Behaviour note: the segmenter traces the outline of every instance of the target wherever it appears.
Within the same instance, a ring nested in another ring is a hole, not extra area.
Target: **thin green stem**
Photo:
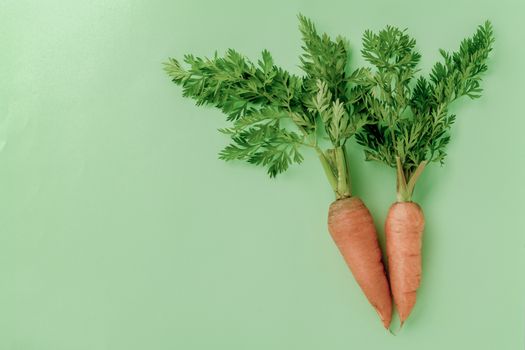
[[[411,198],[417,181],[425,168],[427,161],[422,161],[418,166],[410,178],[410,179],[407,186],[407,190]]]
[[[406,179],[401,161],[398,156],[396,157],[397,171],[397,202],[408,202],[412,201],[412,197],[415,187],[417,181],[425,168],[427,161],[421,162],[416,169],[410,176],[408,183]]]
[[[337,192],[338,198],[346,198],[351,196],[349,181],[348,176],[348,169],[347,165],[345,152],[343,148],[345,146],[340,146],[335,148],[335,158],[338,176],[337,177]]]
[[[403,166],[399,157],[396,157],[396,162],[397,180],[397,184],[396,188],[397,192],[397,201],[400,202],[405,202],[410,201],[410,195],[407,190],[407,184],[404,172]]]
[[[315,148],[326,176],[337,198],[338,188],[338,181],[328,160],[323,152],[320,148],[316,146]]]
[[[346,180],[348,188],[348,191],[351,197],[352,191],[352,184],[348,162],[348,157],[346,148],[343,143],[343,146],[342,146],[345,162],[345,167],[347,171],[346,174]]]

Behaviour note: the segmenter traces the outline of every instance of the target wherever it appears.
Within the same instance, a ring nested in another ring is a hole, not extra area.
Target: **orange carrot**
[[[291,164],[303,162],[301,147],[316,151],[336,200],[330,207],[328,222],[330,233],[366,296],[379,314],[385,327],[389,328],[392,311],[392,301],[373,222],[368,210],[358,198],[352,197],[351,181],[346,150],[347,141],[373,121],[365,110],[365,88],[357,84],[368,76],[368,69],[349,70],[347,44],[341,36],[333,40],[326,34],[320,34],[310,20],[300,14],[299,19],[304,51],[300,59],[304,76],[293,75],[276,65],[270,53],[264,49],[257,64],[231,48],[223,57],[216,54],[212,59],[186,55],[183,60],[189,67],[175,59],[170,59],[165,68],[175,84],[182,86],[184,96],[193,98],[198,105],[213,105],[226,114],[230,125],[219,131],[231,137],[231,143],[221,151],[219,157],[227,161],[240,160],[267,168],[268,173],[272,178],[287,170]]]
[[[370,212],[361,200],[356,197],[351,197],[337,200],[330,205],[328,219],[329,232],[359,285],[368,299],[379,315],[385,328],[389,328],[392,314],[392,302],[388,283],[377,238],[376,231]]]
[[[363,37],[362,57],[374,66],[368,73],[365,91],[366,111],[371,119],[356,136],[357,142],[364,146],[366,159],[382,162],[397,170],[397,202],[391,207],[385,224],[390,283],[395,304],[400,315],[401,325],[409,316],[416,302],[416,294],[421,278],[421,244],[424,225],[423,211],[412,199],[417,181],[427,165],[432,162],[444,163],[447,145],[450,141],[450,130],[457,116],[450,111],[450,104],[463,96],[478,98],[481,92],[481,76],[487,69],[487,62],[494,43],[492,24],[487,21],[478,27],[474,35],[462,41],[458,50],[454,52],[440,50],[443,60],[434,65],[429,76],[421,76],[417,67],[421,57],[416,48],[416,41],[408,35],[406,31],[389,25],[377,33],[366,31]]]
[[[387,216],[385,225],[387,253],[388,257],[390,284],[395,304],[399,314],[402,325],[409,315],[416,301],[416,292],[420,284],[421,276],[421,254],[422,236],[425,222],[422,210],[419,205],[413,202],[397,202],[392,205]]]

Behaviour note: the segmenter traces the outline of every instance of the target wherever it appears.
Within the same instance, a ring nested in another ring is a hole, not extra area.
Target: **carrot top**
[[[415,49],[416,41],[404,31],[390,25],[376,34],[367,30],[363,37],[362,56],[375,67],[365,71],[366,81],[360,80],[365,91],[364,99],[371,121],[356,136],[358,143],[364,146],[366,159],[379,161],[397,169],[397,185],[398,201],[411,201],[415,185],[419,176],[428,162],[443,162],[446,155],[445,149],[450,139],[449,132],[456,116],[449,112],[449,105],[457,99],[465,95],[473,99],[480,97],[482,90],[480,86],[481,74],[487,70],[486,62],[494,42],[493,30],[489,21],[479,26],[473,36],[462,41],[458,51],[450,53],[440,49],[443,61],[434,65],[429,77],[419,76],[416,80],[417,68],[421,56]]]
[[[287,170],[292,163],[300,163],[304,160],[301,152],[304,147],[311,148],[317,153],[330,184],[337,198],[351,197],[351,188],[345,146],[346,141],[359,131],[367,121],[368,116],[364,111],[364,91],[360,83],[365,77],[366,69],[357,69],[350,73],[348,67],[348,50],[346,40],[338,36],[334,41],[326,34],[319,34],[311,21],[300,14],[299,19],[304,51],[300,58],[303,76],[294,75],[277,66],[269,52],[264,50],[257,64],[231,48],[222,58],[217,53],[211,58],[201,58],[190,55],[184,55],[185,68],[177,59],[170,58],[164,68],[175,84],[182,86],[183,96],[193,98],[198,105],[213,105],[226,114],[231,126],[219,130],[231,138],[231,143],[220,152],[219,157],[225,160],[243,160],[256,165],[264,166],[271,177]]]

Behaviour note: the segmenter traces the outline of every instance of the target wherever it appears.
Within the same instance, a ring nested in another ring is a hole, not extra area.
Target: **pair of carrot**
[[[242,160],[265,167],[271,178],[304,160],[300,150],[307,148],[316,152],[336,199],[329,207],[328,227],[332,237],[364,293],[379,315],[385,327],[389,328],[392,317],[392,296],[403,324],[414,306],[421,277],[421,244],[425,221],[422,210],[411,198],[417,181],[428,162],[443,162],[455,116],[449,112],[449,104],[461,96],[479,97],[481,74],[487,69],[486,62],[494,40],[490,22],[480,26],[473,37],[463,40],[458,51],[450,53],[440,49],[443,61],[435,64],[429,77],[419,76],[414,84],[420,55],[415,49],[415,41],[402,30],[389,26],[377,33],[366,31],[363,37],[362,57],[373,66],[350,70],[348,66],[348,42],[340,36],[333,40],[326,34],[319,34],[311,21],[300,14],[299,18],[304,52],[300,58],[303,76],[294,75],[277,66],[269,52],[264,51],[256,64],[234,50],[228,50],[224,57],[201,58],[190,55],[183,57],[188,69],[171,57],[164,68],[173,82],[183,87],[183,96],[193,98],[198,105],[212,105],[227,115],[230,126],[219,131],[231,137],[231,143],[220,152],[220,158],[226,160]],[[345,143],[354,136],[364,150],[366,160],[379,161],[397,170],[397,202],[391,206],[385,224],[389,279],[386,274],[372,216],[363,202],[352,194]]]
[[[357,196],[334,201],[330,206],[328,217],[328,227],[334,241],[352,272],[356,280],[381,319],[385,328],[389,328],[392,317],[392,311],[391,290],[402,323],[407,319],[416,301],[416,292],[419,286],[421,278],[421,246],[424,223],[423,213],[418,204],[411,202],[397,202],[392,205],[387,216],[385,227],[390,283],[387,279],[380,249],[372,216],[362,201]]]
[[[442,164],[446,155],[445,149],[450,140],[450,128],[456,117],[449,112],[449,104],[463,96],[478,98],[482,90],[480,86],[481,76],[487,69],[486,63],[494,42],[493,30],[489,21],[479,26],[473,36],[462,41],[459,50],[451,53],[440,50],[443,61],[435,64],[428,78],[420,76],[413,85],[413,81],[421,55],[415,50],[416,42],[403,31],[389,25],[377,34],[368,31],[364,34],[362,56],[375,68],[366,71],[365,78],[360,81],[363,94],[361,98],[363,108],[370,117],[369,121],[356,136],[358,143],[364,147],[366,159],[379,161],[397,170],[397,201],[390,208],[385,222],[386,252],[388,259],[389,283],[387,283],[372,220],[369,212],[359,199],[354,198],[333,202],[329,212],[329,229],[346,261],[364,292],[379,314],[385,327],[389,327],[391,320],[390,288],[402,325],[409,316],[416,302],[416,293],[422,277],[421,255],[422,237],[425,224],[423,212],[418,204],[412,200],[414,189],[421,174],[429,162],[438,162]]]

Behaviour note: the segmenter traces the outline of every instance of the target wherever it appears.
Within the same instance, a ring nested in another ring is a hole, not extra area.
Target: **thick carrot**
[[[387,216],[385,225],[387,253],[388,257],[390,285],[392,290],[393,298],[401,320],[401,325],[408,318],[416,301],[416,292],[420,284],[422,271],[421,264],[421,254],[422,236],[425,222],[423,213],[419,205],[413,202],[397,202],[392,205]]]
[[[328,226],[330,234],[362,290],[379,315],[385,328],[389,327],[392,314],[392,303],[389,286],[382,261],[382,258],[372,217],[369,211],[362,201],[356,197],[352,197],[337,200],[330,205],[328,219]]]

